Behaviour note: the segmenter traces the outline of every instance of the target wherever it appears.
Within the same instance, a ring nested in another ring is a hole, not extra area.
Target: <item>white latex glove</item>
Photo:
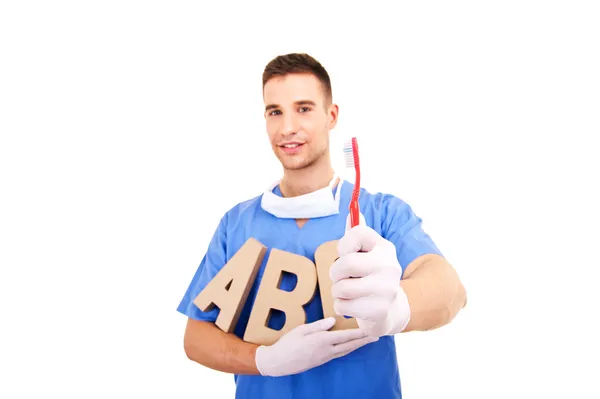
[[[364,216],[360,211],[359,213],[359,225],[366,225],[366,222]],[[351,219],[350,215],[348,215],[346,221],[346,229],[344,230],[348,231],[351,227]]]
[[[334,309],[337,315],[344,315],[356,318],[358,326],[368,334],[376,337],[395,334],[404,330],[410,319],[410,307],[405,293],[400,284],[402,270],[397,258],[396,248],[393,243],[385,239],[365,224],[361,221],[358,226],[348,230],[339,242],[338,247],[339,258],[332,266],[330,270],[330,276],[332,280],[332,293],[334,301]]]
[[[323,364],[331,360],[345,355],[369,343],[377,341],[377,337],[369,337],[360,329],[352,329],[332,331],[328,331],[335,323],[335,318],[331,317],[311,323],[301,325],[291,330],[280,338],[275,344],[268,346],[260,346],[256,352],[256,365],[262,376],[281,376],[299,373]]]

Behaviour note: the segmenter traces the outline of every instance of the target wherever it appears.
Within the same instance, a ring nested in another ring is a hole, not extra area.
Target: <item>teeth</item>
[[[283,146],[286,148],[295,148],[299,145],[297,144],[287,144]]]

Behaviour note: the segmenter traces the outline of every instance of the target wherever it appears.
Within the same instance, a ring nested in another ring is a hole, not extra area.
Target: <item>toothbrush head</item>
[[[344,157],[346,168],[358,168],[359,164],[358,149],[357,139],[354,137],[345,143],[343,149]]]

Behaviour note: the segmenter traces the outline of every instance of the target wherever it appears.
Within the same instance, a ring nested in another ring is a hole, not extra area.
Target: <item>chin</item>
[[[288,170],[299,170],[305,168],[310,165],[310,163],[303,159],[303,160],[298,159],[298,160],[283,159],[279,159],[283,167]]]
[[[318,158],[310,155],[313,155],[308,153],[298,154],[292,155],[284,153],[277,148],[275,150],[275,154],[277,158],[282,165],[284,169],[291,170],[299,170],[304,169],[311,166],[317,162]]]

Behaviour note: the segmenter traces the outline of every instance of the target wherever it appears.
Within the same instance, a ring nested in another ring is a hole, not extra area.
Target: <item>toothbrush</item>
[[[356,227],[359,223],[360,210],[358,201],[360,192],[360,167],[357,138],[353,137],[350,141],[346,142],[343,149],[346,167],[355,169],[355,175],[356,173],[354,188],[351,199],[349,208],[351,223],[351,228]]]

